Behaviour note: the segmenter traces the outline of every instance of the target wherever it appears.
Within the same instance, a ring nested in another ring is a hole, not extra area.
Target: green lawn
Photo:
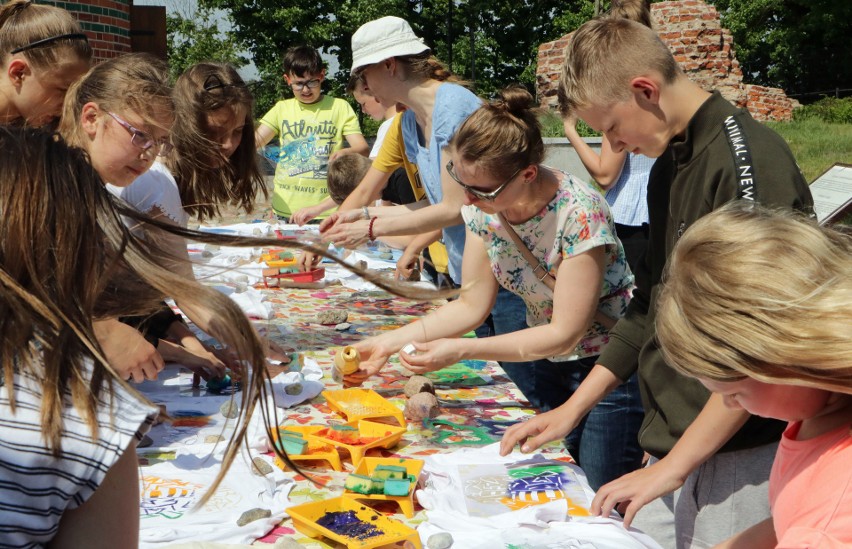
[[[807,181],[811,182],[836,162],[852,163],[852,124],[832,124],[823,122],[816,119],[807,119],[802,121],[786,122],[771,122],[766,124],[780,134],[788,143]]]

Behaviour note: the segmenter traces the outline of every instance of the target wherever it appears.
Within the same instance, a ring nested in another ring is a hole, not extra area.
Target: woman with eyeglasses
[[[393,353],[399,352],[400,362],[413,373],[427,373],[469,358],[503,361],[534,361],[534,396],[543,412],[563,404],[585,378],[608,339],[608,329],[624,314],[633,289],[633,276],[628,267],[605,200],[593,187],[566,173],[541,165],[545,150],[531,95],[522,88],[507,88],[496,102],[482,106],[463,123],[449,144],[446,171],[466,197],[462,210],[467,232],[463,261],[464,286],[460,298],[404,327],[356,344],[363,358],[360,370],[347,379],[355,384],[378,372]],[[585,420],[565,439],[566,446],[587,474],[591,487],[596,488],[639,467],[643,455],[636,436],[644,414],[635,375],[593,408]],[[483,339],[458,337],[481,323],[490,310],[500,286],[522,297],[527,306],[527,329]],[[413,352],[400,351],[407,343],[413,343]]]
[[[89,69],[92,53],[87,38],[79,24],[69,12],[54,6],[36,4],[28,0],[13,0],[0,7],[0,102],[0,125],[18,125],[41,126],[53,123],[60,115],[65,94],[70,85]]]

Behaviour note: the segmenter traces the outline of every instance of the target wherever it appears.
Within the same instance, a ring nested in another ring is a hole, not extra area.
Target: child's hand
[[[315,211],[315,207],[308,206],[301,208],[291,215],[290,220],[291,223],[301,226],[315,218],[319,213]]]
[[[395,275],[398,280],[408,280],[410,277],[414,269],[419,267],[420,259],[420,251],[413,249],[409,246],[405,248],[399,260],[397,261]]]
[[[322,259],[322,257],[312,252],[306,251],[300,255],[298,262],[298,266],[300,271],[305,272],[310,271],[315,269]]]
[[[683,485],[685,478],[681,476],[663,459],[650,466],[629,473],[601,487],[597,492],[590,509],[592,515],[609,516],[615,507],[624,515],[624,526],[629,527],[636,514],[643,506],[657,498],[674,491]]]
[[[441,369],[446,366],[454,364],[463,358],[461,347],[462,343],[459,338],[445,338],[427,342],[413,342],[417,354],[409,354],[403,351],[399,352],[400,361],[403,366],[416,374],[423,374]]]
[[[115,319],[95,321],[94,326],[95,335],[107,361],[118,373],[125,380],[131,379],[135,382],[140,383],[145,380],[154,380],[164,367],[165,363],[155,347],[146,340],[138,330]]]
[[[516,444],[521,444],[521,452],[526,453],[533,452],[545,443],[564,438],[577,424],[580,418],[571,417],[563,406],[542,414],[539,414],[525,422],[515,424],[506,430],[500,444],[500,455],[504,456],[510,453]]]

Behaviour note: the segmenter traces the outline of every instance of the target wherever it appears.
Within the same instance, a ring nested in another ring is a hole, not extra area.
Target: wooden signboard
[[[836,163],[818,177],[809,185],[814,201],[814,209],[818,220],[821,225],[827,225],[842,220],[845,215],[852,214],[852,164]]]

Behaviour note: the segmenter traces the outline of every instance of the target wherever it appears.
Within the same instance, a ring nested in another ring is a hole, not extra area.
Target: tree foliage
[[[573,29],[566,29],[563,13],[575,11],[592,14],[593,0],[448,0],[426,1],[404,0],[289,0],[285,3],[275,0],[202,0],[202,5],[227,11],[235,26],[234,32],[253,56],[263,82],[256,90],[259,111],[269,107],[275,100],[292,95],[283,83],[280,65],[281,53],[290,45],[309,44],[339,62],[328,75],[327,93],[342,95],[352,57],[350,40],[353,32],[364,23],[388,14],[405,18],[443,62],[450,64],[453,71],[471,82],[477,93],[487,96],[509,83],[522,82],[532,88],[539,43],[552,40]]]
[[[782,88],[790,95],[805,94],[797,98],[803,101],[812,101],[819,98],[815,92],[852,88],[852,49],[848,46],[852,27],[852,2],[847,0],[711,0],[722,16],[722,24],[732,31],[737,54],[747,82]]]
[[[210,61],[227,62],[239,67],[247,65],[249,61],[242,52],[239,38],[232,32],[224,32],[219,29],[217,19],[211,9],[200,6],[194,13],[186,16],[178,14],[167,15],[166,22],[170,77],[175,79],[190,66],[201,61]]]

